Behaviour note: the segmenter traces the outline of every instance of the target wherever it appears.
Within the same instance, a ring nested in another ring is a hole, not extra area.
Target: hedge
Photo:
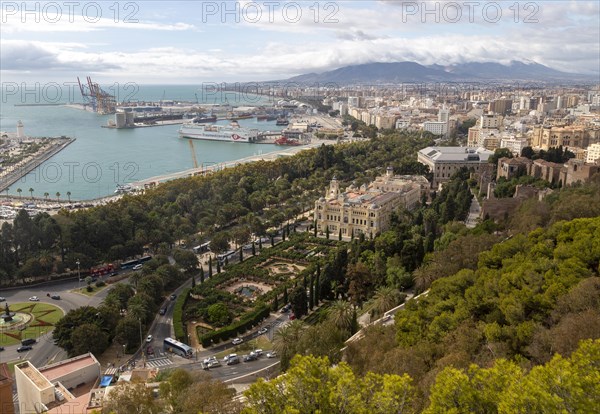
[[[200,336],[199,339],[203,347],[207,347],[217,342],[231,338],[247,331],[251,327],[270,315],[270,305],[265,304],[251,312],[244,314],[240,320],[236,321],[229,325],[218,330],[209,332]]]
[[[182,315],[183,317],[183,309],[187,301],[191,289],[186,287],[178,297],[175,303],[173,314],[173,323],[175,336],[178,341],[186,343],[187,339],[187,330],[183,322]]]

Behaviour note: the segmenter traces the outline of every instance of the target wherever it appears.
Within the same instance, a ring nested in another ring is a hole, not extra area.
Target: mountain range
[[[555,70],[535,62],[527,63],[519,61],[512,61],[507,65],[491,62],[475,62],[456,64],[445,66],[435,64],[426,66],[415,62],[404,61],[387,63],[380,62],[346,66],[326,72],[304,74],[287,79],[286,82],[296,82],[302,84],[328,83],[345,84],[365,83],[370,84],[397,83],[432,82],[500,81],[558,82],[597,81],[597,76],[568,73]]]

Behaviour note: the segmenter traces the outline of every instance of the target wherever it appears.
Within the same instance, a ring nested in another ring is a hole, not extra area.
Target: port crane
[[[116,105],[116,101],[114,96],[104,91],[99,85],[99,84],[92,81],[91,77],[86,76],[87,84],[81,82],[78,76],[77,79],[81,94],[84,99],[85,103],[90,104],[94,112],[101,114],[111,114],[115,112]]]

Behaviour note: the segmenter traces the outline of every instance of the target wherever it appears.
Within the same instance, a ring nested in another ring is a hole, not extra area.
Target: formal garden
[[[210,278],[191,289],[189,294],[180,299],[178,304],[181,310],[181,329],[176,329],[176,334],[184,340],[189,335],[196,334],[201,345],[206,346],[235,337],[251,329],[269,316],[270,312],[288,303],[288,294],[314,270],[320,257],[326,254],[340,242],[318,239],[307,233],[292,233],[287,241],[281,243],[274,247],[260,251],[256,250],[256,255],[248,257],[241,263],[226,266],[220,273],[215,273]],[[179,322],[174,318],[174,324]]]

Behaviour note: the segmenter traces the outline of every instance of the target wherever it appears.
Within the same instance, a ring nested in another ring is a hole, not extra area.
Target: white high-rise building
[[[589,163],[594,163],[595,161],[600,159],[600,143],[595,143],[587,147],[587,153],[586,162]]]

